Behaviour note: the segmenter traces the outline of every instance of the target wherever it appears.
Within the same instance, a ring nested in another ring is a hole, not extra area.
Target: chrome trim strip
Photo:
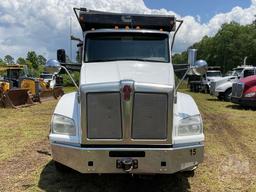
[[[134,81],[132,80],[123,80],[121,81],[120,82],[120,86],[121,100],[122,118],[123,137],[124,142],[127,142],[129,139],[130,141],[131,133],[133,111],[133,107],[134,91]],[[127,85],[131,87],[130,99],[127,101],[124,100],[124,98],[123,87]]]
[[[158,150],[170,151],[183,149],[187,149],[200,147],[204,147],[204,145],[202,144],[198,144],[188,145],[166,148],[150,148],[150,144],[148,148],[118,148],[110,147],[94,148],[90,147],[86,148],[87,147],[74,146],[69,144],[59,143],[51,143],[51,145],[73,149],[77,149],[83,151],[87,151],[91,150],[96,151],[103,151],[101,150],[108,151],[127,151],[160,151]]]

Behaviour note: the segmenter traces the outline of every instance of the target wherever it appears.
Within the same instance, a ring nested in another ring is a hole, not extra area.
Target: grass
[[[242,191],[240,190],[252,191],[256,191],[256,177],[255,173],[256,167],[255,165],[256,161],[256,134],[255,129],[256,121],[255,114],[256,116],[256,111],[243,109],[236,105],[226,102],[221,102],[210,96],[205,94],[193,93],[189,93],[196,101],[203,116],[204,122],[204,127],[206,139],[205,144],[205,161],[199,168],[195,177],[190,180],[193,190],[202,189],[209,189],[209,191]],[[226,170],[222,170],[227,168],[227,164],[229,168]]]
[[[56,100],[50,101],[27,108],[19,109],[0,109],[0,178],[1,182],[0,187],[0,191],[73,191],[79,190],[84,191],[176,191],[256,191],[256,177],[255,173],[256,167],[256,133],[255,129],[256,121],[256,111],[250,110],[245,110],[227,102],[221,102],[206,94],[192,93],[188,92],[184,89],[182,91],[191,95],[196,101],[202,114],[204,121],[204,127],[206,139],[205,144],[205,160],[195,172],[195,176],[188,176],[184,174],[177,174],[170,176],[158,177],[151,180],[143,180],[126,176],[128,175],[116,176],[108,176],[82,175],[73,171],[67,175],[61,175],[57,173],[49,156],[50,150],[47,139],[51,115],[57,102]],[[65,92],[70,92],[76,90],[73,88],[65,88]]]
[[[34,106],[26,108],[16,109],[6,109],[0,108],[0,116],[1,120],[0,131],[0,161],[7,159],[23,150],[28,145],[32,142],[36,142],[42,140],[42,138],[46,138],[49,131],[49,124],[54,105],[56,104],[56,100],[52,100],[54,101],[49,101],[42,104],[38,104]]]

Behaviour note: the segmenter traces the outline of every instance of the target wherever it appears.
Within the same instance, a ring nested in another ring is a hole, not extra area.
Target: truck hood
[[[237,79],[237,76],[228,76],[224,77],[221,77],[215,80],[214,81],[218,83],[222,82],[226,82],[231,80],[234,79],[234,80]]]
[[[252,75],[254,76],[250,76],[240,79],[240,83],[241,82],[245,84],[245,88],[249,88],[256,85],[256,75]]]
[[[112,82],[116,82],[122,80],[133,80],[137,82],[145,83],[164,84],[169,84],[174,85],[174,74],[173,70],[172,65],[168,63],[152,62],[130,61],[112,61],[110,62],[105,62],[89,63],[83,64],[81,71],[81,84],[87,84]]]
[[[212,81],[217,81],[223,78],[224,77],[219,77],[215,76],[217,77],[207,77],[207,80]]]
[[[223,77],[219,79],[214,81],[216,83],[216,87],[220,86],[228,82],[233,82],[237,81],[237,77],[235,76],[225,76],[227,77]]]

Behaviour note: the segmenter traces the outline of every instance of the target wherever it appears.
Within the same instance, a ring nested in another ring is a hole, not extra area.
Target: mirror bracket
[[[70,73],[67,69],[67,68],[61,65],[59,61],[51,59],[52,60],[48,60],[45,65],[45,70],[50,73],[52,74],[57,73],[59,73],[61,69],[64,69],[65,71],[68,75],[75,87],[76,87],[77,91],[79,91],[79,88],[74,79]]]

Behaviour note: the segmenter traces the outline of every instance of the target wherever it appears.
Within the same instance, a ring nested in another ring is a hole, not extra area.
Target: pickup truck
[[[169,174],[181,171],[190,171],[194,169],[203,161],[204,153],[204,138],[202,117],[195,102],[191,96],[176,91],[180,84],[176,84],[171,55],[173,33],[177,31],[175,26],[179,21],[173,16],[111,13],[88,10],[84,8],[74,8],[83,32],[82,60],[80,78],[80,84],[76,92],[65,94],[59,101],[53,113],[49,138],[52,150],[52,156],[58,170],[64,170],[66,166],[83,173],[99,173],[162,174]],[[188,62],[190,64],[187,70],[196,74],[204,74],[207,69],[207,63],[201,60],[195,61],[195,50],[190,50]],[[62,64],[65,60],[65,52],[59,51],[58,60],[49,60],[44,68],[49,72],[58,72],[62,68],[69,72]]]
[[[244,65],[233,69],[233,71],[232,75],[221,78],[219,80],[213,81],[211,83],[210,90],[210,94],[217,97],[219,100],[230,101],[231,99],[232,91],[232,87],[233,83],[237,82],[240,78],[244,78],[256,74],[256,68],[252,66],[248,66]]]
[[[242,106],[249,107],[256,107],[256,75],[255,75],[240,79],[238,82],[234,83],[233,82],[232,93],[231,101]]]

